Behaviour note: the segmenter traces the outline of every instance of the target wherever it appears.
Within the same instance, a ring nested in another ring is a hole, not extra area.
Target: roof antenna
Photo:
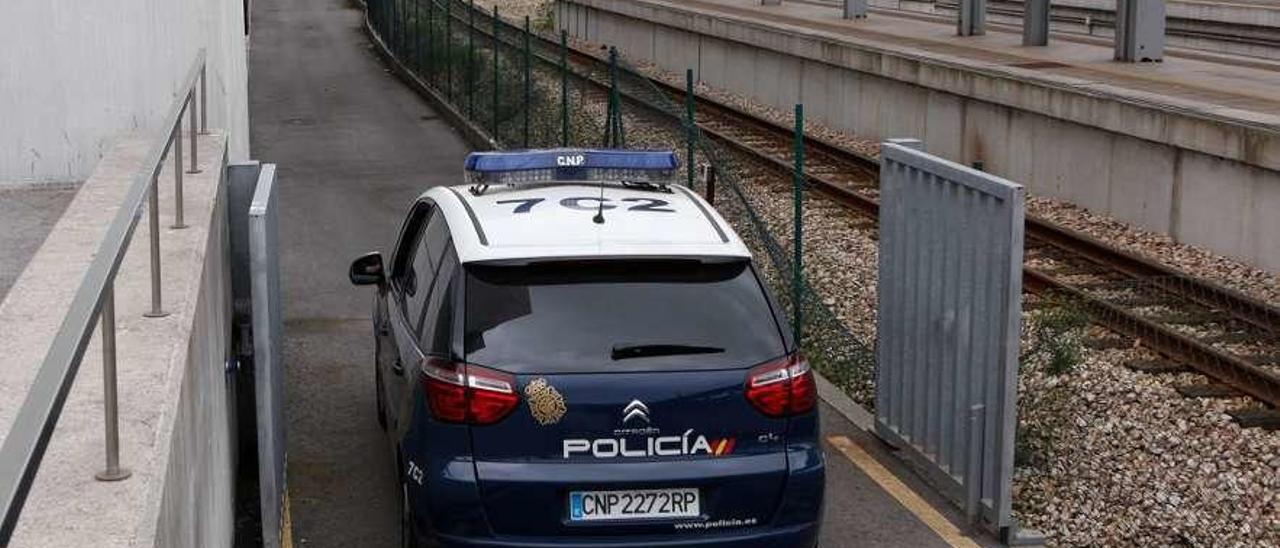
[[[599,183],[600,196],[598,202],[598,209],[596,214],[592,219],[595,224],[604,224],[605,220],[603,215],[604,195],[604,184],[602,179]]]

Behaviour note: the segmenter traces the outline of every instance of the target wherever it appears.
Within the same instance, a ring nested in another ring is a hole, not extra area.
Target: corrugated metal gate
[[[882,147],[876,409],[876,433],[928,470],[931,479],[975,520],[979,518],[1005,537],[1011,530],[1011,481],[1013,468],[1020,316],[1021,268],[1023,249],[1024,195],[1022,186],[919,151],[919,141],[900,139]]]
[[[252,317],[255,364],[255,391],[257,403],[259,474],[264,546],[281,546],[284,535],[282,515],[285,510],[283,497],[286,489],[285,467],[286,463],[283,413],[284,399],[283,391],[282,334],[278,248],[278,210],[275,186],[275,164],[263,164],[249,210],[249,237],[252,302]]]
[[[284,529],[286,478],[286,458],[283,383],[281,297],[279,276],[278,211],[275,186],[276,165],[251,162],[229,166],[229,211],[235,322],[239,330],[240,361],[250,364],[239,382],[252,384],[251,397],[240,403],[240,410],[253,416],[252,429],[242,429],[242,443],[256,445],[258,488],[263,546],[269,548],[282,546],[287,533]]]

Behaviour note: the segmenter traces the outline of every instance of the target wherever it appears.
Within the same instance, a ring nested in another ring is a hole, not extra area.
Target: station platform
[[[634,4],[660,6],[670,10],[737,20],[904,54],[921,59],[956,65],[977,72],[994,72],[1044,86],[1180,112],[1273,132],[1280,132],[1280,61],[1182,50],[1168,54],[1164,63],[1121,63],[1113,60],[1114,51],[1108,40],[1052,39],[1047,47],[1022,47],[1020,34],[1005,27],[988,29],[986,36],[957,37],[955,23],[933,16],[877,9],[866,19],[844,20],[838,3],[785,0],[780,6],[764,6],[757,0],[637,0]],[[1269,166],[1280,169],[1280,149],[1260,161]],[[572,1],[604,8],[614,2]]]
[[[344,276],[349,258],[372,249],[388,249],[408,203],[429,185],[454,184],[467,149],[464,140],[380,62],[363,33],[362,12],[343,0],[260,0],[254,4],[255,37],[250,60],[253,155],[278,162],[285,338],[289,505],[293,547],[398,546],[398,483],[388,443],[375,418],[368,293],[351,288]],[[826,403],[821,409],[824,444],[827,450],[827,494],[822,546],[910,546],[929,547],[994,545],[993,540],[966,534],[957,512],[901,466],[873,436]]]
[[[1025,185],[1032,194],[1057,198],[1145,229],[1280,273],[1280,217],[1270,213],[1280,208],[1280,61],[1178,48],[1167,49],[1163,63],[1116,63],[1112,43],[1098,37],[1054,35],[1047,47],[1023,47],[1019,27],[989,23],[985,36],[958,37],[954,21],[932,14],[874,9],[866,19],[844,20],[838,3],[797,0],[764,7],[759,0],[561,0],[556,23],[578,40],[617,46],[624,57],[682,75],[690,67],[700,82],[784,112],[804,103],[806,119],[872,142],[905,137],[921,139],[930,153],[964,164],[981,163],[986,171]]]

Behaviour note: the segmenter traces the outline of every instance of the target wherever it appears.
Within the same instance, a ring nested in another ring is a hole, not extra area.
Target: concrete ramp
[[[121,460],[133,476],[118,482],[100,482],[93,475],[104,466],[103,385],[100,334],[90,343],[20,517],[10,546],[229,546],[233,536],[233,428],[227,392],[226,362],[230,354],[231,326],[225,179],[228,147],[226,136],[214,134],[199,138],[200,173],[185,177],[185,229],[172,229],[174,208],[172,161],[159,173],[162,281],[166,318],[143,318],[150,305],[148,223],[139,222],[115,282]],[[126,137],[113,147],[81,188],[0,305],[0,436],[6,435],[95,253],[153,143],[141,137]]]

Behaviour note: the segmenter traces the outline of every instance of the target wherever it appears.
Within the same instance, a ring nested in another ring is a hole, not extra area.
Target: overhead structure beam
[[[1117,0],[1116,14],[1115,57],[1116,61],[1133,62],[1162,62],[1165,37],[1166,0]]]
[[[868,5],[868,0],[844,0],[843,7],[843,19],[861,19],[867,17]]]
[[[986,0],[960,0],[959,5],[958,22],[958,27],[957,32],[959,36],[972,36],[985,34],[986,6]]]
[[[1025,0],[1023,31],[1023,46],[1044,46],[1048,45],[1050,17],[1050,0]]]

